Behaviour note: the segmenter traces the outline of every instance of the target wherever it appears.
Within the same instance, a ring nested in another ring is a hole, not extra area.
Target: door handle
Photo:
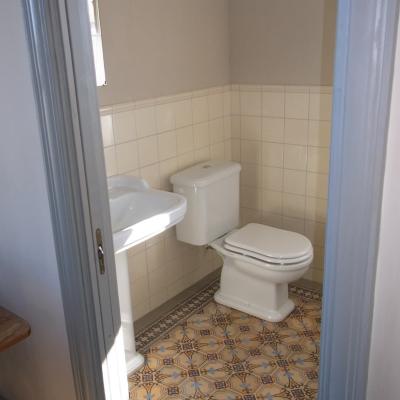
[[[103,247],[102,237],[102,233],[101,229],[97,228],[96,231],[97,254],[99,265],[100,274],[105,274],[105,255]]]

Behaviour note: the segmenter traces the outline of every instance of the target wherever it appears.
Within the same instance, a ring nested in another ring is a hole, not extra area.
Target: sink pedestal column
[[[125,356],[128,374],[132,373],[144,364],[144,357],[140,354],[136,352],[133,319],[131,298],[130,291],[130,284],[128,266],[127,250],[115,255],[116,271],[121,318],[123,333]]]

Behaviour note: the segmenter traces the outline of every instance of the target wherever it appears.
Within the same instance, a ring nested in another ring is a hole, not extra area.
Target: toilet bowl
[[[224,259],[221,275],[221,287],[214,297],[217,302],[269,321],[277,322],[282,320],[294,309],[294,303],[288,298],[288,284],[304,275],[313,260],[313,249],[310,241],[304,236],[297,233],[275,228],[261,224],[249,224],[239,229],[239,176],[241,168],[239,163],[227,161],[208,161],[181,171],[171,177],[174,191],[184,196],[187,201],[187,212],[183,220],[176,226],[177,240],[194,245],[211,245]]]
[[[259,224],[248,224],[239,230],[235,230],[212,242],[211,245],[223,258],[220,289],[215,293],[215,300],[219,303],[239,310],[268,321],[279,322],[286,318],[294,308],[294,303],[288,298],[288,284],[301,278],[308,269],[313,259],[313,251],[312,246],[308,239],[301,235],[291,232]],[[230,243],[235,242],[235,247]],[[249,250],[250,246],[254,250]],[[261,245],[257,247],[257,243]]]

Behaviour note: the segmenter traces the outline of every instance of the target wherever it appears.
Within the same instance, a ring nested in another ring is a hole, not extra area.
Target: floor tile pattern
[[[290,287],[290,295],[297,306],[289,317],[280,323],[270,323],[218,304],[213,301],[212,297],[219,284],[214,282],[195,296],[189,299],[151,326],[137,335],[138,349],[145,352],[146,362],[143,368],[129,377],[130,398],[134,400],[155,400],[174,399],[193,400],[197,399],[214,400],[256,400],[293,399],[297,400],[316,399],[318,378],[321,301],[321,293],[317,290],[294,286]]]

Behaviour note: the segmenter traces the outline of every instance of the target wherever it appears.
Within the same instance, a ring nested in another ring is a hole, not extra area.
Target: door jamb
[[[327,229],[325,255],[319,394],[319,400],[365,400],[368,375],[369,353],[379,232],[387,133],[398,17],[399,2],[395,0],[339,0],[338,5],[333,115]]]

